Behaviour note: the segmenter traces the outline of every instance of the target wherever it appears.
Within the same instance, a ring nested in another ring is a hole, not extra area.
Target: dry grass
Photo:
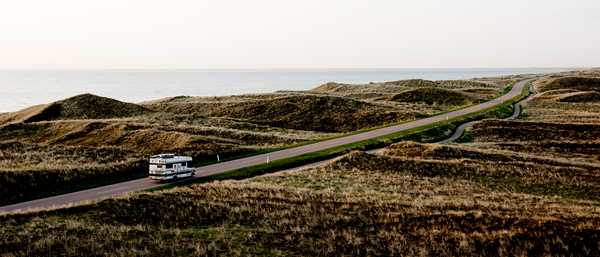
[[[478,180],[478,176],[511,176],[532,179],[537,175],[507,171],[529,170],[516,162],[499,165],[492,161],[482,161],[478,158],[456,161],[442,154],[424,154],[418,157],[407,158],[405,153],[414,153],[416,147],[435,151],[440,145],[404,144],[394,145],[382,156],[355,152],[318,167],[297,172],[266,176],[237,182],[225,181],[153,193],[143,193],[119,199],[106,200],[96,204],[49,212],[13,215],[0,217],[4,225],[0,230],[0,246],[8,253],[17,255],[58,253],[99,256],[168,255],[220,255],[224,256],[263,255],[333,256],[396,255],[423,256],[464,256],[563,255],[586,256],[599,254],[598,239],[600,235],[600,209],[598,202],[506,191],[499,192]],[[548,175],[552,171],[536,169]]]
[[[113,99],[87,94],[79,95],[60,101],[46,105],[41,108],[27,109],[21,112],[17,112],[17,116],[24,116],[16,121],[31,122],[53,120],[78,119],[101,119],[127,117],[136,116],[150,113],[151,111],[135,104],[121,102]]]
[[[459,91],[437,88],[418,88],[410,90],[391,96],[390,99],[392,101],[405,102],[410,102],[425,103],[429,105],[435,104],[440,105],[459,106],[470,105],[484,99],[477,98],[479,97],[471,93],[467,93]]]
[[[133,153],[117,147],[99,147],[95,148],[78,146],[51,146],[40,144],[33,144],[14,141],[2,141],[0,145],[0,204],[5,204],[66,192],[100,184],[112,182],[135,177],[143,177],[147,172],[146,163]]]
[[[588,77],[552,76],[554,77],[547,77],[546,79],[538,81],[535,85],[537,92],[543,92],[553,90],[570,89],[587,91],[588,90],[593,90],[600,91],[600,78]]]
[[[50,183],[63,190],[96,183],[102,176],[115,176],[115,169],[123,169],[119,179],[139,177],[144,169],[132,164],[158,153],[171,152],[190,155],[200,164],[215,160],[217,154],[224,158],[244,155],[320,139],[334,135],[326,132],[350,131],[390,123],[411,120],[424,115],[457,107],[452,105],[402,103],[385,101],[366,101],[356,98],[318,93],[310,91],[222,97],[175,97],[148,102],[137,105],[88,94],[80,95],[56,102],[29,108],[19,112],[0,115],[0,144],[9,145],[17,139],[24,145],[24,149],[4,148],[1,153],[5,156],[0,166],[4,203],[48,195],[45,186]],[[434,82],[444,88],[475,89],[487,86],[474,82],[456,81]],[[121,159],[86,158],[86,152],[105,155],[106,149],[118,149]],[[431,82],[397,81],[388,83],[386,87],[400,87],[413,89]],[[368,86],[375,94],[384,87]],[[66,149],[78,149],[67,155],[61,155]],[[27,188],[27,193],[17,192],[13,188]],[[76,180],[69,179],[71,173],[75,174]],[[419,96],[427,98],[428,91]],[[455,91],[456,94],[474,94]],[[99,181],[111,181],[110,177]]]
[[[572,197],[587,198],[597,200],[594,192],[599,190],[589,186],[594,183],[594,178],[600,170],[600,104],[578,101],[564,101],[567,97],[581,94],[582,90],[586,92],[599,89],[596,79],[589,77],[572,77],[573,73],[568,73],[563,75],[553,75],[540,80],[535,83],[537,89],[542,91],[525,106],[524,114],[518,121],[486,121],[475,124],[468,134],[473,142],[472,146],[487,151],[496,151],[515,156],[526,156],[546,161],[550,168],[562,167],[577,169],[587,169],[587,174],[593,177],[579,177],[579,171],[565,174],[540,174],[540,176],[550,177],[555,176],[571,179],[573,183],[564,181],[547,182],[550,190],[553,186],[558,191],[565,190],[562,195]],[[586,72],[588,76],[594,73]]]
[[[132,153],[117,147],[109,147],[89,148],[78,146],[68,146],[54,147],[46,145],[25,143],[17,141],[4,141],[0,143],[0,171],[17,171],[27,169],[47,169],[84,167],[87,165],[100,165],[103,163],[115,163],[131,161]]]
[[[207,154],[217,151],[225,152],[229,149],[238,148],[242,146],[254,147],[267,146],[278,146],[320,138],[329,134],[288,131],[287,134],[280,131],[258,132],[209,126],[179,125],[175,123],[159,124],[134,120],[80,120],[78,121],[61,121],[11,124],[0,128],[0,141],[20,138],[22,142],[39,143],[54,145],[64,145],[98,147],[105,146],[117,146],[146,155],[152,154],[163,151],[190,151]]]
[[[567,103],[552,101],[533,101],[528,104],[523,120],[534,122],[558,123],[575,124],[600,124],[600,103]]]
[[[600,77],[600,71],[594,70],[577,72],[569,72],[562,75],[552,75],[537,81],[534,84],[539,93],[526,105],[523,114],[518,121],[485,121],[474,126],[470,134],[474,136],[476,142],[480,143],[491,142],[498,143],[502,142],[511,144],[522,149],[531,149],[538,148],[537,152],[555,152],[564,149],[563,151],[584,152],[600,140],[599,128],[600,124],[600,103],[594,99],[600,89],[599,78],[595,78],[594,75]],[[572,77],[584,74],[590,77]],[[552,147],[545,150],[546,146]]]
[[[443,145],[406,142],[392,145],[376,155],[359,152],[353,152],[322,165],[290,173],[286,172],[239,181],[216,182],[151,193],[142,193],[66,209],[0,216],[0,253],[10,256],[81,255],[92,256],[245,256],[252,255],[287,256],[599,256],[600,249],[600,124],[594,116],[600,114],[600,108],[593,103],[561,102],[554,97],[586,89],[559,88],[548,91],[528,104],[522,119],[515,121],[487,121],[477,124],[470,132],[473,142],[467,145]],[[52,152],[56,163],[60,163],[73,152],[111,150],[107,145],[118,144],[122,154],[102,153],[109,160],[127,160],[132,148],[154,140],[152,136],[182,140],[181,145],[197,147],[187,151],[200,152],[203,146],[194,144],[199,137],[217,146],[293,142],[325,134],[277,128],[272,124],[258,124],[259,110],[251,118],[211,117],[184,113],[171,118],[160,112],[146,116],[151,122],[135,118],[113,120],[40,122],[29,124],[14,124],[8,129],[0,129],[0,138],[24,137],[23,147],[36,154],[21,154],[9,142],[3,145],[5,159],[40,160],[45,152]],[[329,85],[331,93],[286,93],[217,98],[195,98],[181,97],[144,104],[150,106],[173,102],[194,108],[200,106],[264,106],[279,101],[285,106],[293,98],[311,103],[323,101],[337,107],[336,101],[380,108],[396,108],[384,100],[358,98],[374,92],[353,92],[341,97],[339,85]],[[374,84],[397,95],[411,85],[423,86],[443,82],[407,81]],[[82,154],[82,161],[95,162],[93,155]],[[485,86],[473,83],[472,90],[482,90]],[[10,160],[2,165],[10,167]]]
[[[122,256],[243,256],[252,255],[287,256],[600,256],[600,130],[589,114],[599,113],[599,109],[590,104],[558,102],[548,95],[529,102],[523,121],[487,121],[477,124],[471,132],[474,142],[468,145],[442,145],[405,142],[393,145],[376,155],[359,152],[354,152],[319,166],[291,173],[286,172],[239,181],[223,181],[152,193],[143,193],[83,206],[54,211],[0,216],[0,248],[7,256],[52,255]]]
[[[312,89],[313,92],[346,94],[351,93],[400,93],[409,89],[420,88],[426,88],[431,87],[447,89],[473,89],[478,88],[497,89],[506,85],[497,85],[489,83],[484,83],[475,81],[461,80],[429,81],[427,80],[415,79],[413,80],[405,80],[395,81],[376,83],[372,83],[364,85],[355,85],[332,82],[327,83]]]
[[[378,83],[372,83],[364,85],[357,85],[343,84],[332,82],[314,88],[310,92],[335,95],[345,97],[373,102],[384,103],[380,100],[387,100],[395,96],[415,91],[420,92],[423,100],[428,99],[439,99],[439,93],[455,95],[461,95],[466,98],[489,99],[497,96],[501,93],[502,89],[509,82],[495,84],[493,83],[462,80],[432,81],[422,80],[404,80]],[[440,100],[433,100],[424,105],[420,106],[422,112],[426,112],[429,106]],[[408,99],[407,103],[411,103],[415,100]],[[405,107],[408,105],[395,105]],[[449,104],[455,106],[458,104]],[[460,102],[458,105],[465,103]]]
[[[38,105],[29,107],[20,111],[11,113],[4,113],[0,114],[0,125],[8,123],[17,122],[22,122],[35,115],[39,113],[48,106],[45,104],[41,104],[43,105]]]
[[[396,110],[407,112],[411,112],[421,116],[429,115],[441,112],[445,112],[476,103],[494,98],[502,94],[503,88],[509,83],[514,81],[505,81],[499,82],[499,78],[493,79],[491,78],[487,81],[483,82],[468,80],[451,80],[443,81],[413,80],[406,80],[386,82],[371,83],[363,85],[357,85],[343,84],[332,82],[317,87],[309,91],[318,94],[333,95],[367,102],[390,107]]]
[[[168,115],[151,112],[140,116],[106,119],[83,119],[90,116],[73,116],[72,114],[83,111],[90,115],[102,110],[76,108],[64,113],[66,120],[59,120],[32,122],[31,117],[45,117],[50,120],[57,116],[48,116],[45,107],[35,108],[10,115],[11,122],[0,126],[0,177],[0,204],[12,203],[119,181],[141,177],[148,173],[144,159],[153,154],[171,152],[190,155],[199,163],[215,160],[217,152],[223,158],[244,155],[326,137],[331,134],[306,131],[298,131],[252,125],[246,123],[208,118],[202,119],[183,120],[178,117],[162,118]],[[58,102],[64,107],[68,106],[73,107],[73,98]],[[113,159],[113,151],[120,157]]]
[[[208,101],[204,98],[179,98],[146,105],[153,110],[162,110],[169,113],[180,114],[190,113],[197,116],[210,117],[225,117],[238,119],[254,123],[291,129],[332,132],[345,132],[389,123],[415,119],[416,114],[397,110],[388,107],[343,97],[303,94],[292,94],[273,98],[257,99],[242,101]]]
[[[568,141],[586,141],[600,139],[600,124],[591,124],[569,123],[563,122],[559,123],[555,122],[535,122],[509,121],[491,120],[481,122],[474,125],[471,134],[475,135],[484,142],[489,141],[503,142],[510,141],[540,141],[545,140]],[[556,121],[554,118],[552,121]]]
[[[84,188],[88,186],[99,185],[125,179],[139,178],[147,174],[147,167],[145,161],[149,155],[165,152],[174,152],[193,156],[198,163],[214,160],[217,153],[223,158],[230,156],[242,155],[317,138],[327,135],[314,133],[288,131],[288,135],[280,131],[261,132],[224,128],[187,125],[144,123],[133,120],[70,120],[60,121],[10,124],[0,128],[0,172],[1,204],[21,201]]]
[[[583,102],[600,102],[600,93],[599,93],[595,91],[585,91],[581,92],[577,92],[569,94],[566,95],[559,98],[558,101],[563,102],[572,102],[576,103]]]
[[[527,109],[527,120],[568,123],[591,123],[596,124],[600,123],[600,77],[584,77],[562,76],[556,75],[547,77],[538,81],[534,84],[536,89],[540,93],[529,105]]]

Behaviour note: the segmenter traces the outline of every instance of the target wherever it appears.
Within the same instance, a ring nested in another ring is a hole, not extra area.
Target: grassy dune
[[[198,117],[219,117],[282,128],[330,132],[347,132],[397,122],[406,121],[440,112],[447,111],[492,98],[500,94],[504,85],[500,85],[461,80],[448,81],[404,80],[398,81],[355,85],[341,84],[333,82],[322,85],[308,91],[284,92],[259,95],[245,95],[225,97],[176,97],[147,102],[141,105],[149,109],[179,115],[192,115]],[[445,93],[454,96],[449,99],[444,98]]]
[[[511,81],[500,84],[485,82],[459,80],[453,81],[403,80],[389,82],[373,83],[362,85],[355,85],[343,84],[332,82],[319,86],[311,90],[312,92],[329,94],[372,102],[395,106],[402,109],[411,110],[422,113],[431,113],[431,111],[444,111],[490,99],[495,97],[502,93],[502,88]]]
[[[149,108],[177,114],[192,113],[199,116],[212,117],[225,117],[246,120],[254,123],[291,129],[331,132],[346,132],[381,125],[386,123],[410,120],[415,118],[416,114],[398,110],[388,107],[343,97],[304,94],[302,95],[286,95],[278,97],[262,99],[254,99],[246,101],[206,101],[205,99],[181,98],[145,105]]]
[[[133,157],[131,153],[120,148],[114,147],[51,146],[13,141],[0,142],[0,200],[0,204],[6,204],[19,201],[79,190],[102,184],[112,183],[133,178],[140,178],[147,176],[147,167],[144,161]]]
[[[435,104],[440,105],[460,106],[469,105],[484,99],[480,99],[475,95],[463,92],[445,89],[431,87],[429,88],[419,88],[410,90],[400,93],[394,95],[390,97],[390,101],[406,102],[425,103],[429,105]]]
[[[553,90],[569,89],[580,90],[591,90],[600,91],[600,78],[588,77],[562,76],[557,76],[553,77],[550,77],[538,82],[536,86],[537,91],[542,92]]]
[[[135,104],[121,102],[113,99],[87,94],[82,94],[66,99],[48,104],[34,106],[17,112],[6,114],[5,117],[0,118],[0,125],[9,122],[23,122],[27,123],[40,121],[61,120],[84,119],[100,119],[119,118],[137,116],[151,113],[151,111],[145,108]]]

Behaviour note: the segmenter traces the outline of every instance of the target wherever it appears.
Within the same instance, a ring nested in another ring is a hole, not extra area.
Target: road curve
[[[479,122],[479,120],[477,121],[472,121],[464,123],[458,126],[453,134],[448,138],[444,140],[437,142],[439,144],[448,144],[453,142],[459,139],[464,133],[467,127],[469,127],[474,124],[478,122]]]
[[[450,137],[444,140],[437,142],[439,144],[448,144],[453,142],[459,139],[463,135],[467,128],[478,122],[482,120],[478,120],[476,121],[472,121],[465,123],[461,124]],[[534,97],[535,93],[532,86],[530,86],[529,91],[529,96],[526,98],[518,102],[513,105],[513,113],[510,117],[504,118],[507,120],[513,120],[519,117],[522,111],[522,107],[524,103],[528,102],[532,98]],[[526,84],[532,80],[528,80],[522,82]]]
[[[515,104],[514,109],[513,115],[512,115],[506,119],[508,120],[512,120],[517,118],[521,115],[523,107],[523,105],[531,100],[537,94],[533,85],[530,85],[529,88],[529,95],[524,99]],[[533,80],[528,80],[531,81]]]
[[[348,144],[387,135],[398,132],[404,131],[484,110],[496,106],[512,99],[520,94],[528,81],[523,81],[515,84],[510,92],[493,100],[477,105],[439,115],[401,124],[373,130],[362,133],[346,136],[288,149],[229,161],[201,167],[197,171],[195,177],[203,177],[226,172],[233,170],[265,163],[268,159],[272,161],[293,157],[308,153],[314,152]],[[89,201],[94,201],[134,192],[153,188],[165,185],[166,184],[159,184],[147,178],[143,178],[100,187],[41,199],[24,202],[0,207],[0,212],[8,212],[25,211],[58,207]]]
[[[482,120],[475,120],[477,121],[472,121],[464,123],[457,127],[454,133],[448,138],[444,140],[437,142],[439,144],[448,144],[453,142],[459,139],[463,135],[467,128],[478,122]],[[533,87],[531,85],[529,89],[530,92],[528,97],[518,102],[513,105],[513,113],[510,117],[504,118],[507,120],[512,120],[518,118],[521,113],[522,109],[522,105],[531,99],[534,95]],[[532,80],[528,80],[526,81],[522,81],[525,85]]]

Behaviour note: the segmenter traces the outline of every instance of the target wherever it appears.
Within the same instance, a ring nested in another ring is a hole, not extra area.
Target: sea
[[[328,82],[353,83],[362,83],[412,79],[442,80],[453,79],[463,79],[518,74],[537,74],[558,72],[568,69],[550,68],[482,68],[480,69],[284,69],[262,70],[100,70],[0,70],[0,112],[13,112],[34,105],[48,103],[84,93],[90,93],[129,102],[138,102],[173,96],[220,96],[255,93],[265,93],[286,90],[307,90]]]

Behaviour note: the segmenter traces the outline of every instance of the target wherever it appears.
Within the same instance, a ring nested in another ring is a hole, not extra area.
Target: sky
[[[368,1],[342,0],[251,0],[188,1],[180,0],[159,1],[145,0],[60,0],[44,1],[22,0],[16,1],[0,0],[0,69],[256,69],[303,68],[480,68],[505,67],[600,67],[600,0],[502,0],[372,0]]]

